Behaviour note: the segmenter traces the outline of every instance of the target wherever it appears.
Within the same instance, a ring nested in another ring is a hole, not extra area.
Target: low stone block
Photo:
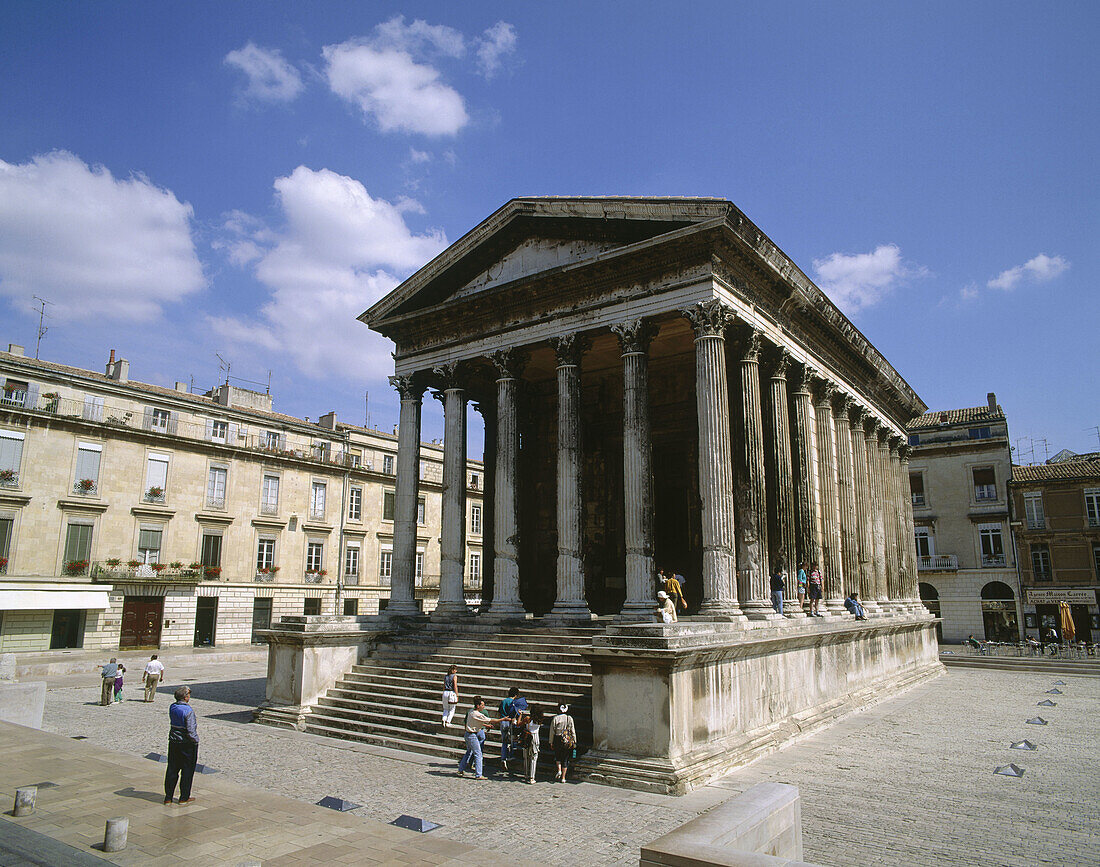
[[[12,683],[0,683],[0,720],[41,730],[44,711],[46,688],[46,682]]]

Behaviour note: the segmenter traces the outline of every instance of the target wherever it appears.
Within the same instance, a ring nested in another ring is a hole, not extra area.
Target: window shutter
[[[23,444],[23,440],[14,438],[4,437],[0,437],[0,470],[11,470],[16,472],[20,471]]]
[[[229,423],[227,440],[229,444],[237,443],[239,426],[234,423]]]
[[[161,546],[161,530],[147,529],[143,528],[139,530],[139,540],[138,545],[139,549],[152,549],[159,550]]]
[[[147,464],[146,490],[153,487],[166,488],[167,475],[169,463],[166,461],[150,457]]]
[[[37,409],[39,397],[40,388],[38,384],[32,383],[28,385],[25,407],[32,409]]]
[[[213,420],[207,419],[205,425],[205,437],[208,441],[213,439]]]
[[[150,407],[145,407],[144,410],[143,425],[143,429],[148,430],[152,429],[153,423],[153,409]]]
[[[98,482],[100,462],[100,452],[79,448],[78,453],[76,471],[76,481],[83,479],[91,479]]]
[[[178,422],[178,412],[171,412],[169,422],[169,433],[174,434],[177,432]]]
[[[66,562],[72,561],[87,560],[90,556],[90,550],[92,526],[83,524],[69,524],[67,534],[64,558]]]

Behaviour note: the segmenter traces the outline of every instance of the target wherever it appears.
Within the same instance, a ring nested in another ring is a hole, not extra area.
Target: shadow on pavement
[[[156,793],[137,790],[132,787],[128,787],[123,789],[115,791],[114,794],[119,796],[144,800],[154,803],[161,803],[164,798],[163,793]]]
[[[266,677],[206,682],[186,683],[190,690],[194,699],[205,701],[256,706],[263,702],[266,697]],[[168,696],[173,696],[176,686],[163,686],[158,688],[158,694],[163,693]]]

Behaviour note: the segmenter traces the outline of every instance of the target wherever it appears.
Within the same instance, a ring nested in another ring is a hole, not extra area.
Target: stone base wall
[[[0,652],[22,652],[48,650],[50,646],[53,616],[53,610],[19,610],[4,612],[0,630]]]
[[[865,622],[786,623],[745,629],[744,625],[694,622],[613,627],[583,652],[593,669],[593,748],[578,764],[589,780],[654,792],[682,794],[859,709],[942,672],[932,617],[917,613],[878,618]]]

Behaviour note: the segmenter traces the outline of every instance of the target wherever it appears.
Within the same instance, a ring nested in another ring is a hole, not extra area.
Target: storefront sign
[[[1063,601],[1072,604],[1096,605],[1096,591],[1089,589],[1043,590],[1027,589],[1027,604],[1056,604]]]

